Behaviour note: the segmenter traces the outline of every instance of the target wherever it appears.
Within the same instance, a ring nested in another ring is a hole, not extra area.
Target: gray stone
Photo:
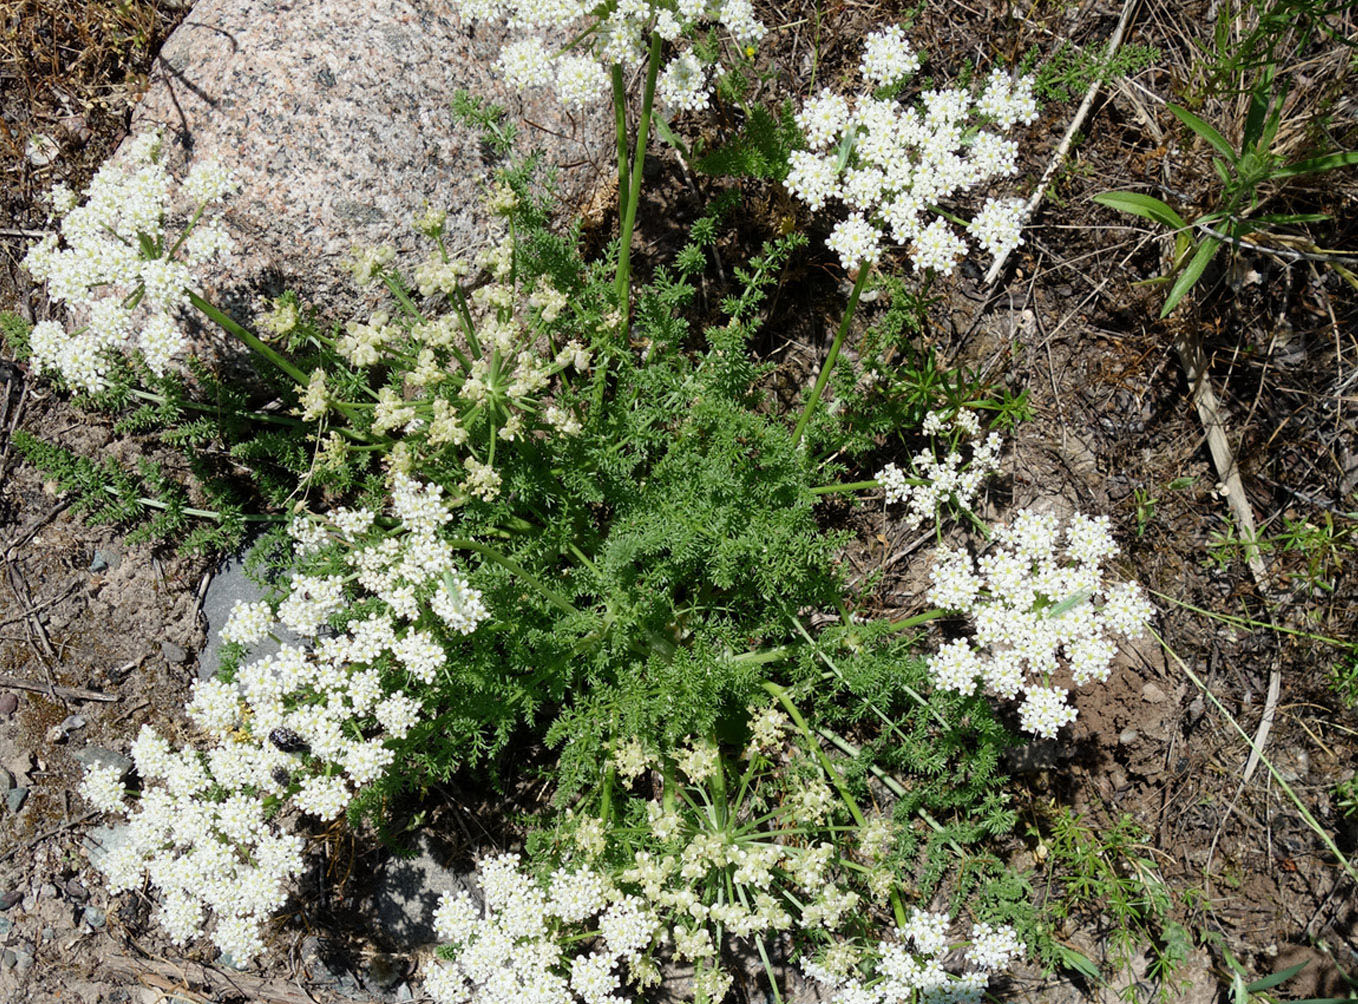
[[[171,665],[178,665],[187,661],[189,654],[185,648],[172,642],[166,641],[161,642],[161,652],[167,663]]]
[[[502,82],[493,65],[507,31],[463,23],[447,0],[293,0],[202,0],[161,48],[149,89],[134,113],[131,135],[162,126],[166,163],[177,173],[190,158],[218,157],[234,171],[241,188],[225,205],[225,222],[239,240],[233,260],[202,279],[209,298],[239,314],[247,314],[259,292],[275,293],[286,284],[343,319],[372,306],[370,293],[354,291],[341,263],[352,247],[391,244],[409,265],[433,249],[409,224],[425,204],[450,210],[446,238],[452,250],[485,245],[488,228],[483,193],[490,166],[482,155],[478,130],[455,121],[450,105],[461,89],[506,107],[525,151],[542,150],[547,163],[566,166],[557,179],[568,202],[577,206],[599,181],[612,178],[613,130],[607,93],[589,113],[568,115],[547,90],[518,95]]]
[[[86,831],[84,842],[87,855],[91,863],[98,869],[106,854],[127,843],[127,824],[118,824],[113,826],[95,826]]]
[[[13,968],[17,962],[17,955],[15,951],[7,948],[0,952],[0,970],[7,971]]]
[[[12,920],[7,916],[0,916],[0,938],[8,934],[12,928],[13,924]]]
[[[19,890],[10,890],[0,895],[0,911],[8,911],[21,902],[23,898],[23,893]]]
[[[1142,700],[1152,703],[1162,703],[1167,699],[1167,695],[1159,686],[1154,683],[1148,682],[1142,687]]]
[[[88,567],[89,571],[97,573],[106,570],[110,567],[110,562],[109,557],[104,551],[96,549],[93,553],[92,559]]]
[[[419,838],[415,856],[407,858],[391,857],[379,867],[375,880],[373,903],[379,928],[397,950],[408,950],[438,941],[433,926],[433,916],[442,893],[468,890],[479,900],[479,892],[471,882],[469,876],[448,865],[446,857],[438,851],[430,836],[424,835]]]
[[[402,982],[395,991],[394,1000],[398,1004],[403,1004],[414,999],[412,990],[408,982]]]
[[[266,592],[246,575],[241,554],[226,560],[213,576],[204,596],[202,611],[207,625],[205,649],[199,654],[198,665],[200,678],[208,679],[214,677],[219,669],[222,643],[218,634],[225,625],[236,602],[255,602],[264,598]],[[247,659],[251,661],[279,651],[279,641],[267,636],[263,641],[249,648]],[[273,633],[284,644],[301,645],[306,640],[284,628],[281,624],[274,624]]]
[[[14,967],[16,973],[21,975],[27,972],[34,964],[35,958],[33,953],[23,948],[16,948],[14,952],[16,959]]]
[[[25,787],[15,787],[5,792],[5,802],[10,812],[17,813],[21,811],[27,799],[29,793],[29,789]]]
[[[87,770],[94,767],[115,767],[120,770],[119,777],[124,778],[130,773],[134,765],[131,757],[97,746],[88,746],[72,752],[72,758],[84,766]]]
[[[104,910],[93,906],[88,906],[83,911],[81,917],[82,921],[94,930],[100,930],[104,928],[106,924],[106,915]]]
[[[64,885],[64,890],[67,896],[77,902],[84,902],[89,896],[89,892],[78,878],[71,878]]]
[[[0,715],[8,716],[13,714],[17,709],[19,702],[18,696],[11,692],[4,692],[0,697]]]
[[[0,792],[6,792],[13,788],[15,784],[15,779],[13,774],[3,767],[0,767]]]

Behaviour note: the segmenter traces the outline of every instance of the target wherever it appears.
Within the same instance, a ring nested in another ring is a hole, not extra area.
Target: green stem
[[[238,417],[262,423],[278,424],[295,427],[306,425],[300,419],[279,415],[272,415],[253,411],[251,412],[233,412]],[[210,414],[221,412],[219,407],[185,399],[174,402],[176,407],[182,407]],[[130,388],[130,393],[137,398],[163,405],[170,402],[166,396],[136,388]]]
[[[253,351],[262,356],[304,388],[308,385],[310,377],[228,315],[193,291],[189,291],[190,302],[197,309],[230,335],[238,339]]]
[[[817,495],[826,494],[855,492],[880,487],[880,483],[876,479],[842,484],[834,484],[815,487],[810,489],[811,493]]]
[[[938,619],[949,616],[949,611],[934,609],[914,616],[889,623],[888,628],[893,631],[902,631]]]
[[[838,330],[803,412],[794,430],[793,439],[794,445],[799,443],[807,424],[812,416],[835,364],[870,272],[870,267],[864,264],[860,268]]]
[[[633,158],[627,191],[619,195],[626,198],[621,220],[616,283],[616,292],[619,310],[622,316],[624,331],[630,315],[631,246],[640,195],[646,149],[650,133],[655,91],[661,54],[661,37],[653,31],[650,41],[650,47],[641,113],[636,134]]]
[[[615,129],[617,149],[618,183],[618,196],[621,201],[630,190],[629,152],[627,138],[626,107],[627,100],[622,68],[619,64],[614,64],[611,69],[613,102],[615,115]]]
[[[495,549],[475,541],[464,539],[454,539],[447,542],[454,548],[469,551],[480,554],[519,577],[535,588],[557,608],[566,614],[578,614],[579,610],[559,593],[549,587],[521,565]]]

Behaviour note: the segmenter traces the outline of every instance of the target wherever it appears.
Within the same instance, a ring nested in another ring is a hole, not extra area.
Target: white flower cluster
[[[454,0],[454,8],[469,19],[504,21],[523,36],[503,47],[497,63],[507,82],[518,88],[551,86],[563,104],[576,111],[607,94],[612,65],[630,71],[646,60],[647,41],[653,32],[669,43],[693,35],[703,25],[717,25],[741,47],[749,47],[763,38],[766,28],[755,16],[751,0],[629,0],[603,5],[584,0]],[[656,93],[672,111],[706,109],[711,91],[710,71],[690,48],[675,56],[659,75]],[[571,39],[570,46],[558,47],[560,39]]]
[[[981,426],[974,412],[962,409],[950,418],[940,412],[930,412],[923,425],[924,434],[946,437],[953,444],[941,462],[933,448],[920,451],[911,461],[908,472],[889,462],[875,478],[884,487],[887,504],[904,504],[907,508],[905,523],[911,529],[938,518],[941,507],[948,506],[959,509],[970,509],[983,483],[998,467],[1002,441],[998,433],[991,433],[983,438]],[[964,444],[968,449],[970,456],[963,455]]]
[[[160,135],[145,133],[130,144],[125,161],[102,165],[81,202],[68,188],[53,192],[52,205],[60,220],[59,232],[46,235],[28,251],[22,265],[38,280],[46,283],[51,300],[82,310],[88,319],[83,327],[68,333],[60,323],[46,320],[35,325],[29,337],[35,367],[59,373],[74,387],[94,393],[106,386],[109,350],[139,349],[151,370],[160,375],[186,340],[175,316],[188,301],[188,290],[197,288],[191,268],[228,255],[234,244],[217,217],[201,216],[189,232],[176,237],[165,229],[175,195],[175,183],[159,160]],[[218,161],[196,163],[178,189],[197,212],[234,189],[234,178]]]
[[[908,245],[913,266],[949,275],[968,250],[966,241],[936,209],[938,204],[994,178],[1016,174],[1018,146],[987,127],[1011,128],[1016,122],[1032,123],[1038,115],[1030,76],[1015,81],[996,69],[978,98],[958,88],[925,91],[920,108],[863,94],[850,101],[826,88],[806,102],[796,118],[809,148],[792,152],[785,187],[815,212],[833,198],[849,209],[849,217],[835,226],[827,243],[848,271],[877,261],[887,235],[896,245]],[[868,36],[859,72],[873,88],[895,85],[918,69],[920,59],[895,25]],[[989,198],[965,228],[980,247],[997,256],[1021,243],[1022,200]]]
[[[970,695],[980,682],[999,697],[1025,696],[1019,711],[1022,729],[1048,739],[1076,717],[1076,709],[1067,702],[1067,690],[1051,686],[1051,678],[1065,664],[1075,685],[1106,680],[1118,646],[1111,636],[1137,637],[1155,611],[1136,582],[1105,584],[1103,562],[1118,553],[1106,517],[1071,516],[1063,530],[1056,516],[1021,510],[1010,524],[994,529],[990,548],[976,561],[965,550],[941,548],[935,556],[928,599],[936,608],[968,614],[974,626],[974,637],[947,642],[928,662],[937,686]]]
[[[264,639],[276,620],[309,639],[305,646],[286,645],[241,667],[232,683],[210,680],[197,682],[186,712],[217,744],[206,752],[176,751],[147,727],[133,748],[133,757],[146,789],[129,826],[129,841],[103,860],[113,892],[133,887],[147,875],[163,899],[160,917],[172,937],[181,942],[204,932],[210,914],[217,916],[212,938],[241,962],[259,952],[263,921],[283,902],[285,881],[300,869],[301,841],[277,834],[266,821],[265,798],[323,820],[338,817],[360,789],[379,779],[396,757],[387,740],[405,738],[421,719],[421,701],[384,680],[384,666],[402,667],[413,684],[431,684],[448,659],[444,644],[422,613],[429,608],[443,621],[445,635],[467,635],[489,616],[479,593],[463,579],[439,530],[451,517],[440,488],[395,474],[390,512],[399,526],[370,541],[376,518],[372,511],[340,509],[319,520],[298,519],[290,528],[302,558],[334,540],[342,545],[359,586],[386,604],[384,610],[351,620],[343,632],[328,631],[325,624],[347,601],[340,576],[293,573],[288,594],[275,608],[268,601],[238,602],[220,633],[223,640],[248,645]],[[123,791],[116,771],[94,767],[86,776],[81,794],[104,811],[122,810]]]
[[[838,944],[822,954],[819,962],[805,957],[799,961],[804,973],[833,992],[831,1004],[891,1004],[915,1000],[929,1004],[981,1004],[991,976],[1002,973],[1027,950],[1009,925],[974,924],[965,953],[966,970],[958,975],[944,968],[945,957],[956,947],[947,934],[953,922],[947,914],[914,909],[906,927],[897,930],[898,940],[878,942],[874,950],[860,950],[847,943]],[[870,975],[863,973],[867,963]]]
[[[147,724],[132,745],[131,754],[145,789],[119,840],[98,860],[112,893],[135,889],[147,878],[158,895],[157,919],[178,945],[203,934],[213,916],[212,940],[241,964],[263,950],[262,929],[269,916],[286,901],[288,882],[302,869],[302,838],[277,831],[256,792],[278,788],[274,775],[290,764],[290,758],[277,749],[229,737],[207,752],[174,749]],[[118,767],[90,769],[80,792],[102,811],[124,811]]]
[[[483,862],[479,874],[484,906],[478,907],[469,893],[443,894],[435,916],[435,931],[451,944],[451,958],[430,960],[424,970],[425,991],[440,1004],[520,1004],[523,1000],[549,1004],[621,1004],[617,993],[624,981],[641,988],[659,982],[659,972],[649,957],[660,930],[659,918],[636,897],[620,892],[606,875],[584,867],[556,870],[544,886],[520,869],[519,855],[505,854]],[[599,935],[581,946],[583,932],[591,928]]]

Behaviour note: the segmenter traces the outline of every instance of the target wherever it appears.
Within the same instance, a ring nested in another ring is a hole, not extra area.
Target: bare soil
[[[1284,780],[1346,854],[1358,847],[1358,823],[1342,814],[1334,788],[1358,768],[1358,716],[1327,683],[1346,655],[1307,633],[1350,641],[1358,608],[1351,549],[1323,557],[1279,549],[1266,556],[1270,581],[1263,590],[1240,555],[1212,547],[1230,515],[1174,343],[1188,331],[1201,341],[1256,522],[1268,534],[1292,520],[1353,531],[1358,460],[1354,292],[1325,264],[1246,249],[1209,273],[1184,308],[1157,322],[1165,287],[1134,285],[1165,270],[1165,240],[1089,200],[1104,189],[1139,189],[1201,212],[1215,191],[1209,157],[1162,107],[1201,89],[1194,47],[1208,43],[1220,4],[1141,4],[1127,39],[1160,50],[1150,67],[1101,91],[1009,269],[993,287],[971,266],[941,284],[926,339],[944,358],[1028,392],[1034,418],[1018,429],[988,515],[1029,504],[1112,514],[1129,573],[1158,595],[1158,635],[1122,660],[1107,685],[1078,692],[1079,717],[1066,740],[1040,749],[1015,772],[1016,797],[1038,833],[1049,805],[1071,806],[1099,828],[1129,813],[1148,835],[1144,849],[1174,892],[1173,916],[1192,932],[1195,948],[1175,988],[1147,976],[1144,955],[1108,989],[1030,971],[1018,989],[1023,999],[1112,1000],[1116,992],[1198,1001],[1224,999],[1224,948],[1258,977],[1308,959],[1307,971],[1282,990],[1295,997],[1346,994],[1358,965],[1355,890],[1281,786]],[[280,952],[257,974],[219,968],[208,946],[172,947],[160,936],[141,897],[108,897],[86,861],[85,838],[99,822],[75,795],[78,749],[122,750],[144,721],[174,731],[203,637],[198,608],[208,563],[148,547],[123,547],[118,529],[86,526],[10,446],[16,428],[87,451],[135,456],[141,445],[74,407],[6,356],[0,360],[0,662],[1,763],[30,794],[18,812],[0,808],[0,1001],[298,1001],[337,998],[309,934],[353,946],[345,933],[310,928],[345,911],[340,862],[372,864],[371,846],[333,850],[278,938]],[[77,32],[34,29],[38,16],[93,18],[106,4],[0,4],[9,35],[0,95],[9,188],[0,262],[0,306],[40,319],[47,308],[16,267],[28,232],[44,225],[38,197],[55,179],[79,186],[126,129],[127,101],[93,105],[68,122],[72,87],[39,86],[48,69],[30,55],[43,45],[90,94],[133,93],[163,34],[179,15],[171,4],[133,4],[152,28],[111,55]],[[913,33],[938,68],[1051,53],[1060,40],[1101,49],[1122,9],[1106,0],[1075,4],[928,6]],[[863,32],[902,15],[903,4],[781,4],[766,20],[795,25],[768,46],[779,80],[804,80],[814,52],[820,80],[834,81],[852,66]],[[1348,52],[1323,46],[1297,56],[1312,83],[1292,96],[1287,119],[1300,145],[1322,110],[1336,111],[1328,138],[1341,149],[1355,147]],[[1334,217],[1310,231],[1317,245],[1338,250],[1358,246],[1358,181],[1351,170],[1317,184],[1300,181],[1280,203]],[[831,337],[829,310],[790,317],[768,346],[794,380],[815,368]],[[1025,139],[1022,191],[1039,179],[1079,101],[1049,102]],[[859,528],[858,558],[881,560],[909,544],[879,513]],[[884,604],[909,611],[922,590],[918,565],[902,559],[881,591]],[[1093,913],[1072,921],[1063,938],[1096,960],[1108,953],[1106,919]],[[1244,779],[1249,747],[1225,713],[1253,737],[1270,703],[1269,760]],[[774,190],[752,186],[751,239],[787,208]],[[1050,867],[1036,836],[1009,848],[1040,884]],[[661,197],[677,207],[694,198],[691,178],[671,162]],[[23,151],[35,131],[57,137],[57,157],[39,169]],[[1216,123],[1239,123],[1240,102],[1209,96],[1198,112]],[[660,254],[671,236],[658,228],[639,242]],[[1300,635],[1222,621],[1223,615],[1279,625]],[[1339,34],[1354,38],[1353,12],[1331,19]],[[1185,665],[1205,683],[1215,702],[1190,681]]]

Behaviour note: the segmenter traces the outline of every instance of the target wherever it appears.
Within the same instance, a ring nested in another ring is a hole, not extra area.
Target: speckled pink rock
[[[162,49],[151,87],[133,117],[133,135],[153,126],[164,127],[169,165],[178,172],[187,159],[215,155],[231,166],[242,185],[223,217],[240,244],[240,252],[221,273],[202,277],[211,297],[245,315],[259,296],[290,286],[337,320],[367,307],[369,295],[355,290],[340,263],[352,246],[391,243],[410,266],[431,246],[411,230],[410,219],[427,204],[447,208],[451,246],[475,248],[484,243],[487,220],[481,194],[491,169],[474,130],[455,122],[450,108],[455,92],[464,89],[508,108],[523,151],[539,150],[561,170],[557,178],[569,210],[610,174],[612,124],[603,104],[585,116],[569,117],[548,92],[522,98],[498,80],[493,64],[504,37],[499,31],[463,23],[443,0],[200,0]]]

